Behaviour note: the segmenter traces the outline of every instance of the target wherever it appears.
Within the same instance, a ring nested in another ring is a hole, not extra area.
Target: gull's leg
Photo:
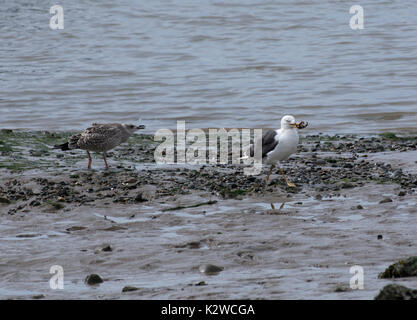
[[[110,169],[109,168],[106,158],[106,152],[103,152],[103,158],[105,163],[106,169]]]
[[[89,151],[87,150],[86,150],[88,157],[89,160],[88,165],[88,169],[91,169],[92,159]]]
[[[276,209],[273,203],[270,203],[271,208],[272,210],[276,210]],[[278,210],[284,209],[283,208],[285,204],[285,202],[283,202]]]
[[[265,179],[267,183],[269,180],[269,178],[271,174],[275,167],[274,163],[273,165],[272,163],[270,170],[267,175]]]
[[[285,175],[284,171],[280,168],[279,169],[280,173],[282,174],[286,182],[289,187],[295,187],[297,186],[293,183],[289,181]]]

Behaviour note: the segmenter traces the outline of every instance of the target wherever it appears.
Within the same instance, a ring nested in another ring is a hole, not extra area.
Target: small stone
[[[41,204],[39,201],[35,200],[32,201],[28,204],[31,206],[40,206]]]
[[[148,201],[147,199],[143,198],[143,194],[141,193],[137,193],[139,194],[135,197],[135,201],[138,202],[144,202]]]
[[[362,205],[357,205],[356,209],[360,210],[364,209]]]
[[[199,249],[201,247],[201,243],[196,241],[192,241],[194,242],[190,242],[187,244],[190,249]]]
[[[66,231],[70,232],[83,230],[88,228],[81,226],[73,226],[68,228],[67,227]]]
[[[132,286],[125,286],[122,290],[122,292],[130,292],[139,290],[139,288]]]
[[[103,246],[102,251],[106,252],[110,252],[113,251],[112,247],[109,245],[108,245],[104,247]]]
[[[394,201],[390,198],[388,197],[386,198],[385,198],[379,202],[380,204],[393,202]]]
[[[6,198],[0,197],[0,203],[9,204],[12,202],[10,200]]]
[[[375,300],[417,300],[417,290],[413,290],[401,285],[395,284],[390,284],[382,288],[378,295],[375,298]]]
[[[219,273],[224,270],[224,269],[225,268],[210,264],[205,264],[207,265],[203,265],[199,266],[199,271],[207,275],[214,275]]]
[[[30,150],[29,152],[31,156],[37,157],[41,157],[42,156],[42,152],[38,150]]]
[[[89,285],[94,285],[98,284],[103,283],[103,279],[97,274],[91,274],[86,277],[84,282]]]
[[[406,192],[402,191],[400,191],[398,195],[399,196],[405,196],[406,194]]]
[[[34,295],[33,294],[32,299],[41,299],[45,298],[45,295],[41,294],[37,294],[39,295]]]
[[[136,183],[137,180],[135,178],[131,178],[125,182],[127,183],[125,184],[132,184]]]
[[[345,182],[343,183],[342,183],[340,187],[343,189],[354,188],[355,185],[349,182]]]
[[[383,236],[382,235],[378,235],[377,238],[379,240],[383,239]]]
[[[351,290],[350,287],[349,287],[345,284],[339,284],[335,286],[334,291],[335,292],[346,292]]]

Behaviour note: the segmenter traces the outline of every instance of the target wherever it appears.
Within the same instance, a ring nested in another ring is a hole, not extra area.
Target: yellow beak
[[[294,123],[290,125],[294,128],[297,128],[299,124],[295,123]]]

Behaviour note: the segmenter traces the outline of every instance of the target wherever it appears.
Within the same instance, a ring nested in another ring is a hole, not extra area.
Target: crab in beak
[[[302,129],[306,128],[308,126],[308,122],[300,121],[302,122],[292,124],[292,126],[293,128]]]

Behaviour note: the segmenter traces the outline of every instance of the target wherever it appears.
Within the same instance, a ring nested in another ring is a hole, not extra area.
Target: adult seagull
[[[268,182],[271,174],[275,167],[277,162],[288,159],[290,155],[296,152],[299,141],[299,136],[297,130],[305,128],[308,124],[303,122],[297,123],[295,119],[292,115],[286,115],[281,120],[281,128],[276,130],[268,130],[262,134],[262,156],[271,167],[266,177],[266,182]],[[284,171],[279,166],[278,168],[289,187],[296,187],[294,183],[290,182],[285,175]],[[253,157],[253,146],[251,146],[251,154]]]

